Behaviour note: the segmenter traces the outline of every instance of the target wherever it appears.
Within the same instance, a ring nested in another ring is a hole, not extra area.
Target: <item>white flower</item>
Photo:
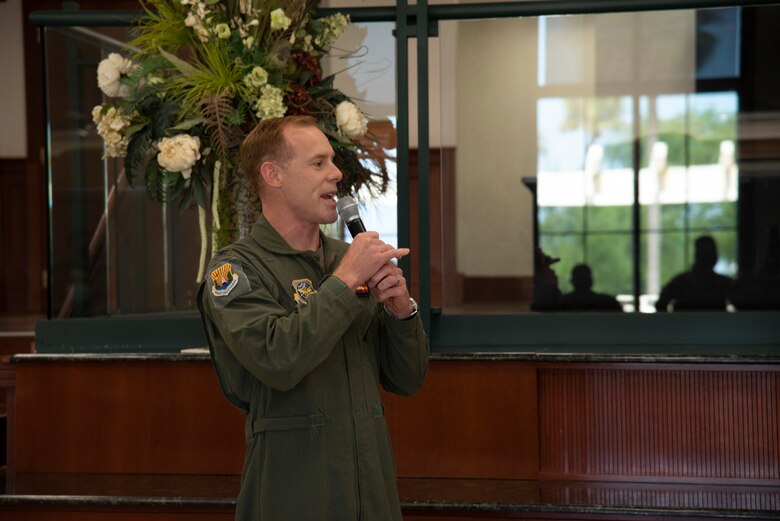
[[[245,84],[255,89],[259,89],[267,83],[268,79],[268,74],[266,70],[261,67],[257,66],[252,69],[252,71],[242,80]]]
[[[162,138],[158,143],[159,152],[157,156],[157,161],[161,167],[170,172],[180,172],[185,179],[190,179],[192,168],[197,161],[201,156],[199,151],[200,143],[200,139],[186,134],[179,134],[170,138]]]
[[[200,24],[200,20],[199,19],[194,13],[190,12],[187,16],[185,20],[185,25],[188,27],[194,27]]]
[[[367,121],[365,117],[358,108],[352,103],[348,101],[343,101],[335,108],[337,125],[342,134],[351,139],[362,137],[367,132]]]
[[[272,31],[282,30],[286,30],[290,25],[292,20],[286,15],[282,8],[278,8],[271,12],[271,24],[270,26]]]
[[[98,83],[99,88],[108,96],[113,97],[127,97],[130,93],[130,87],[121,83],[120,81],[122,77],[127,75],[138,67],[136,64],[117,53],[110,53],[108,57],[100,62],[97,69]]]
[[[124,157],[127,153],[128,140],[124,137],[124,132],[130,125],[130,119],[118,112],[116,108],[112,106],[105,110],[101,104],[93,108],[92,113],[92,118],[97,127],[97,131],[103,140],[106,147],[104,157]]]
[[[315,37],[314,42],[320,49],[327,49],[337,40],[346,29],[350,23],[350,18],[340,13],[339,13],[320,19],[325,29]]]
[[[262,87],[261,95],[254,106],[257,116],[260,120],[284,116],[287,109],[283,102],[283,93],[281,89],[277,88],[269,84],[267,84]]]
[[[230,37],[231,33],[230,27],[225,23],[220,23],[216,25],[215,31],[219,39],[226,39]]]

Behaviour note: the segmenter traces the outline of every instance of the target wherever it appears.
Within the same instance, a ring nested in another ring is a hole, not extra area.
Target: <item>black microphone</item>
[[[337,204],[337,210],[340,217],[347,226],[350,233],[353,238],[358,234],[367,231],[360,217],[357,204],[353,198],[349,196],[345,196],[338,199]]]

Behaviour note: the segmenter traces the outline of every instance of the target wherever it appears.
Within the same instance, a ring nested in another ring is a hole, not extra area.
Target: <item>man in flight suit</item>
[[[427,371],[429,348],[415,302],[410,297],[402,271],[390,260],[406,256],[410,250],[385,244],[374,231],[358,234],[350,245],[323,235],[318,225],[336,221],[336,186],[342,175],[333,162],[335,153],[314,119],[301,115],[262,121],[247,137],[241,146],[241,166],[262,200],[262,213],[249,236],[214,254],[198,299],[213,362],[225,396],[246,415],[247,447],[236,514],[236,520],[401,520],[392,451],[378,388],[409,396],[421,386]]]

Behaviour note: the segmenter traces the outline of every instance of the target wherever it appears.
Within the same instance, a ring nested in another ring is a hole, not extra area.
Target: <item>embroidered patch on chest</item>
[[[239,284],[239,274],[233,271],[233,269],[230,263],[225,263],[220,266],[211,272],[211,278],[214,284],[211,291],[214,296],[226,296]]]
[[[355,290],[355,294],[360,297],[364,297],[370,295],[370,291],[369,287],[365,284],[358,286]]]
[[[308,299],[311,294],[316,293],[316,292],[310,279],[296,279],[291,282],[294,289],[294,298],[296,303],[306,304],[308,303]]]

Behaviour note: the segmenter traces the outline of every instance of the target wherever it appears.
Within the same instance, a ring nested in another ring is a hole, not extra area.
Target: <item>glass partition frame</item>
[[[534,314],[511,316],[446,316],[431,308],[430,289],[431,278],[430,269],[421,269],[419,282],[421,315],[435,351],[539,351],[555,346],[610,346],[630,350],[650,344],[778,345],[780,313],[698,314],[694,321],[682,316],[664,316],[666,334],[659,333],[656,325],[645,316],[627,316],[611,317],[583,323],[583,318],[572,315],[541,316]],[[418,115],[419,192],[417,206],[421,210],[417,224],[420,266],[430,266],[430,247],[428,203],[430,191],[428,161],[430,152],[428,138],[427,40],[436,34],[438,20],[461,20],[465,19],[681,9],[776,4],[776,1],[755,0],[750,2],[714,0],[628,0],[566,1],[550,0],[485,4],[429,5],[424,0],[410,6],[405,0],[399,0],[395,7],[340,9],[351,14],[354,21],[396,21],[398,140],[398,221],[399,245],[409,245],[410,211],[408,175],[409,145],[409,111],[408,38],[416,38],[418,70]],[[38,25],[127,25],[138,13],[69,12],[34,12],[30,21]],[[706,334],[691,338],[689,325],[706,323]],[[584,325],[590,336],[580,340],[570,329]],[[322,9],[323,16],[338,9]],[[401,264],[409,275],[408,261]],[[655,334],[643,336],[649,331]]]

